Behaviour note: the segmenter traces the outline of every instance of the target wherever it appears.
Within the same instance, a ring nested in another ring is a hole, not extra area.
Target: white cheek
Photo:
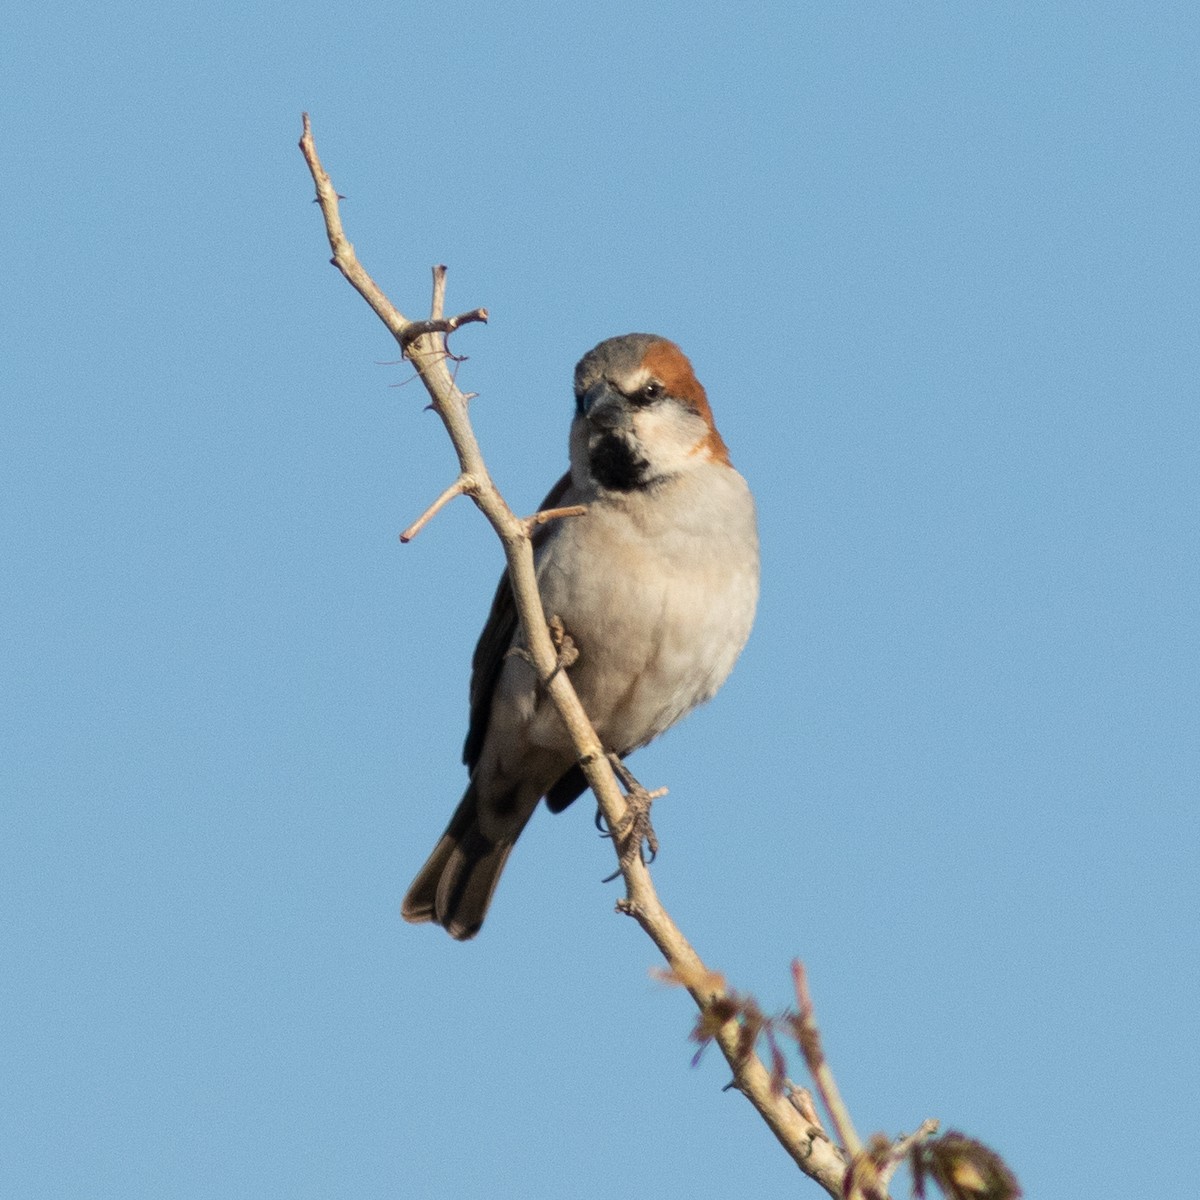
[[[709,433],[708,425],[697,415],[673,403],[658,405],[635,414],[633,421],[636,436],[656,469],[664,473],[672,473],[685,466]]]

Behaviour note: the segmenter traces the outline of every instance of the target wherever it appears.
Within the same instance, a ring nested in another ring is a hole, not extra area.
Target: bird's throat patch
[[[592,476],[599,485],[610,490],[630,491],[645,485],[650,464],[627,438],[617,434],[605,433],[593,444],[590,451],[590,468]]]

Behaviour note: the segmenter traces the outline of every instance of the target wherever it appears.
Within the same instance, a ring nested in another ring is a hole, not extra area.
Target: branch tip
[[[411,323],[390,301],[358,260],[353,247],[346,237],[339,214],[339,196],[321,162],[316,149],[309,117],[307,113],[302,118],[303,132],[299,145],[310,171],[316,191],[316,198],[324,219],[326,234],[333,256],[331,261],[347,280],[371,307],[404,349],[404,330]]]
[[[441,320],[444,315],[444,304],[446,284],[447,267],[443,264],[439,264],[432,267],[433,285],[430,320]]]
[[[456,497],[474,489],[474,481],[466,476],[460,476],[457,480],[444,490],[430,506],[408,527],[399,536],[399,540],[405,544],[411,541],[430,520],[447,504]]]
[[[572,517],[585,515],[588,507],[584,505],[574,505],[566,507],[542,510],[525,519],[522,523],[527,536],[531,536],[536,528],[551,521]]]

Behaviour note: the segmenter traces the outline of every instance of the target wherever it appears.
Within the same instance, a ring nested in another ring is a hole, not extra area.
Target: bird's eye
[[[649,404],[661,398],[665,391],[663,384],[656,380],[650,380],[640,389],[635,398],[636,403]]]

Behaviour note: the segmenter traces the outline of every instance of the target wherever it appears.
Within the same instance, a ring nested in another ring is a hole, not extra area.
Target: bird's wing
[[[492,699],[506,655],[513,643],[519,623],[507,569],[500,579],[489,614],[473,656],[469,695],[470,709],[470,724],[463,751],[463,760],[471,773],[475,769],[486,737]],[[570,487],[569,471],[555,484],[539,507],[540,511],[560,506]],[[535,553],[552,531],[552,525],[548,523],[538,527],[532,537]]]

